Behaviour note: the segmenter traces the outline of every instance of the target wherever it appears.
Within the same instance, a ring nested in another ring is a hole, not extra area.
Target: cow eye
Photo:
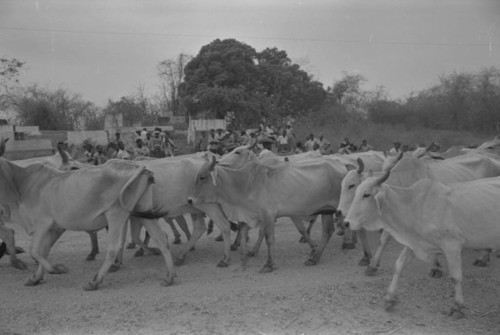
[[[202,181],[206,179],[206,177],[205,176],[201,176],[198,178]]]
[[[352,184],[348,186],[348,189],[351,189],[355,187],[355,186],[356,185]]]
[[[363,198],[367,198],[371,196],[372,195],[368,193],[364,193],[366,194],[363,194]]]
[[[236,152],[234,153],[239,155],[241,153],[239,152],[234,151]]]

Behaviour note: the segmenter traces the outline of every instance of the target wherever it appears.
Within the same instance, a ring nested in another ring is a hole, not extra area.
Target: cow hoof
[[[344,231],[343,229],[340,229],[335,233],[339,236],[343,236],[345,232]]]
[[[180,237],[177,236],[177,238],[176,236],[173,242],[173,244],[181,244],[181,240]]]
[[[185,261],[185,260],[184,256],[183,258],[175,258],[174,261],[174,265],[179,266],[184,265]]]
[[[397,298],[389,298],[391,299],[386,299],[384,303],[384,307],[385,311],[389,312],[393,311],[394,307],[397,303]]]
[[[55,274],[63,274],[68,272],[69,271],[68,268],[61,264],[57,264],[53,266],[53,271],[52,271],[48,273]]]
[[[96,257],[96,255],[94,254],[90,254],[86,257],[86,261],[94,261]]]
[[[85,291],[96,291],[98,288],[98,284],[93,282],[89,282],[83,287]]]
[[[355,249],[355,243],[351,242],[343,242],[341,248],[342,250],[347,249]]]
[[[222,260],[217,264],[217,268],[218,267],[224,268],[229,266],[229,263],[223,260]]]
[[[27,270],[28,268],[26,264],[22,261],[18,259],[11,261],[11,266],[18,269],[23,270]]]
[[[174,282],[173,276],[172,278],[168,278],[164,280],[163,279],[160,283],[160,285],[166,287],[171,286],[175,283]]]
[[[481,267],[487,267],[487,262],[484,261],[479,259],[476,259],[473,263],[474,266]]]
[[[442,278],[443,274],[443,271],[439,269],[431,269],[430,274],[429,274],[431,278]]]
[[[134,249],[136,246],[136,244],[132,242],[131,241],[128,245],[127,243],[126,249]]]
[[[108,272],[111,273],[117,272],[120,268],[120,265],[112,264],[109,269]]]
[[[448,314],[449,317],[450,315],[453,319],[457,320],[461,319],[465,317],[465,315],[459,307],[453,306],[450,310]]]
[[[224,240],[223,239],[222,235],[220,235],[216,237],[215,240],[216,241],[220,242]]]
[[[248,257],[255,257],[256,256],[256,252],[252,251],[249,251],[247,254]]]
[[[304,262],[304,265],[309,266],[313,266],[317,265],[318,261],[312,258],[310,258]]]
[[[365,270],[365,275],[368,276],[375,276],[376,273],[378,269],[377,267],[368,266]]]
[[[359,261],[358,265],[361,266],[369,266],[370,262],[370,259],[366,258],[368,257],[364,257]]]
[[[306,243],[307,242],[306,238],[302,236],[299,241],[299,243]]]
[[[36,286],[43,283],[43,281],[40,277],[40,279],[34,279],[30,277],[26,283],[23,285],[28,286]]]
[[[263,273],[269,273],[273,271],[273,268],[271,266],[267,265],[266,265],[258,272]]]

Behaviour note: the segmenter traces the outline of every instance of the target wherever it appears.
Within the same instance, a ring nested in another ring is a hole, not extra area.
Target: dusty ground
[[[400,302],[391,314],[383,310],[383,296],[391,278],[393,264],[402,246],[392,242],[383,260],[377,277],[365,277],[357,263],[361,256],[361,250],[340,251],[341,239],[335,234],[327,247],[319,265],[307,268],[303,263],[308,254],[308,246],[298,243],[299,235],[289,220],[281,219],[277,226],[276,262],[279,268],[274,273],[266,274],[257,273],[265,261],[265,245],[256,258],[251,258],[246,272],[240,269],[238,252],[233,252],[233,261],[231,267],[222,269],[215,266],[222,255],[222,243],[213,241],[216,234],[203,236],[195,250],[189,254],[186,265],[177,268],[178,277],[175,286],[161,287],[159,283],[165,272],[165,266],[160,256],[133,258],[131,249],[126,251],[124,266],[119,272],[108,274],[97,292],[86,292],[81,288],[94,275],[101,263],[106,244],[104,231],[99,233],[101,248],[97,261],[87,263],[84,259],[89,250],[89,239],[86,233],[66,232],[53,249],[49,258],[54,262],[65,264],[71,272],[61,275],[47,275],[45,284],[35,287],[27,287],[23,285],[30,273],[10,268],[6,257],[0,260],[0,334],[286,334],[500,334],[500,259],[494,257],[489,268],[478,268],[471,266],[475,253],[471,251],[464,252],[464,294],[468,308],[465,319],[455,320],[442,314],[451,306],[451,286],[449,278],[433,279],[427,276],[431,266],[416,260],[411,263],[402,280],[400,288]],[[30,240],[23,231],[16,227],[18,244],[27,249]],[[35,265],[25,253],[21,258],[29,263],[31,272]],[[320,223],[312,236],[318,240]],[[372,234],[372,246],[378,234]],[[174,253],[179,250],[177,245],[172,247]],[[255,230],[250,241],[255,241]]]

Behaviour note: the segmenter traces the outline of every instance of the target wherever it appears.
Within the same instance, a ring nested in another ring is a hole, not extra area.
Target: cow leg
[[[140,234],[141,228],[143,227],[143,223],[146,222],[146,219],[131,217],[130,220],[130,228],[131,238],[134,245],[137,245],[141,248],[135,252],[134,257],[139,257],[145,254],[150,255],[159,255],[160,251],[157,249],[148,247],[149,237],[147,231],[144,241],[145,242],[141,241]]]
[[[439,261],[437,255],[435,255],[433,262],[433,267],[430,272],[430,277],[433,278],[441,278],[443,274],[442,267],[442,266]]]
[[[380,237],[380,243],[373,257],[370,262],[370,265],[366,268],[365,273],[366,276],[374,276],[378,269],[380,262],[380,260],[382,253],[387,245],[387,244],[391,239],[391,237],[389,233],[383,230]]]
[[[234,241],[230,248],[231,251],[234,251],[238,249],[238,248],[241,244],[241,225],[237,233]]]
[[[191,237],[191,233],[188,226],[187,222],[184,216],[182,215],[178,215],[180,216],[175,217],[175,220],[181,229],[184,233],[186,237],[186,240],[189,240]],[[198,215],[199,214],[192,214],[193,221],[195,221]]]
[[[342,250],[346,250],[355,249],[355,246],[357,238],[357,232],[352,231],[351,229],[347,227],[348,228],[344,228],[342,234],[340,234],[341,235],[343,236],[343,241],[341,247]],[[344,220],[341,218],[336,218],[342,220]],[[339,235],[338,231],[337,235]],[[339,227],[339,225],[336,226]]]
[[[149,233],[154,242],[158,245],[164,257],[166,263],[167,273],[166,279],[162,282],[161,286],[169,286],[173,284],[175,276],[176,276],[172,256],[169,249],[167,236],[161,228],[156,220],[144,220],[143,223],[144,226]]]
[[[24,262],[17,258],[17,251],[15,245],[15,235],[14,230],[7,227],[2,223],[0,221],[0,237],[4,242],[8,252],[10,259],[10,263],[12,267],[23,270],[27,270],[27,266]]]
[[[245,270],[247,265],[248,259],[248,236],[249,228],[250,228],[246,223],[242,222],[240,222],[239,228],[239,232],[241,239],[242,237],[241,246],[241,251],[240,249],[241,257],[240,255],[242,269]]]
[[[391,311],[397,302],[397,297],[396,292],[401,273],[404,269],[414,257],[413,251],[409,247],[404,247],[395,264],[395,268],[392,280],[389,287],[388,291],[384,299],[385,301],[385,311]]]
[[[229,264],[231,259],[230,246],[231,248],[230,229],[230,223],[220,209],[220,207],[216,210],[210,206],[205,208],[204,209],[205,213],[212,219],[222,234],[224,241],[223,240],[224,248],[224,254],[223,259],[216,265],[219,267],[227,267]]]
[[[322,228],[322,233],[321,240],[318,246],[314,252],[313,252],[308,260],[306,260],[305,265],[309,266],[311,265],[315,265],[318,263],[321,256],[324,250],[334,231],[333,216],[328,214],[321,214]]]
[[[174,239],[173,244],[179,244],[181,243],[180,234],[175,225],[172,219],[173,218],[165,218],[166,221],[169,225],[174,235]]]
[[[103,280],[104,277],[114,263],[120,252],[123,249],[127,227],[128,217],[129,214],[120,209],[112,209],[105,213],[108,224],[107,245],[107,252],[103,263],[98,271],[92,280],[84,286],[84,290],[89,291],[97,290],[98,286]]]
[[[484,250],[480,250],[480,256],[474,261],[473,265],[475,266],[482,267],[486,267],[488,264],[490,260],[490,254],[492,250],[490,249],[482,249]]]
[[[237,233],[235,237],[234,241],[230,248],[231,251],[234,251],[238,249],[238,248],[241,244],[242,235],[241,228],[243,224],[246,224],[243,222],[238,222],[236,231]],[[248,242],[248,231],[247,234],[245,237]],[[233,230],[233,223],[230,223],[232,228],[230,229]]]
[[[132,222],[136,220],[136,218],[131,217],[130,220],[130,229],[131,241],[126,245],[126,249],[134,249],[136,246],[136,240],[139,239],[140,234],[140,229],[142,226],[137,227],[133,227]],[[133,231],[133,229],[138,229],[139,231],[139,232]],[[135,237],[136,239],[133,238]]]
[[[372,255],[369,244],[367,235],[367,231],[364,229],[360,229],[358,232],[359,237],[362,245],[363,251],[363,257],[358,264],[360,266],[368,266],[370,263],[371,258],[372,260]]]
[[[274,232],[274,220],[271,220],[267,219],[264,223],[265,227],[264,229],[265,233],[265,237],[268,250],[268,255],[267,260],[264,266],[260,271],[260,273],[268,273],[273,271],[276,267],[274,263],[274,249],[275,245]]]
[[[193,231],[190,240],[185,244],[177,257],[175,257],[175,265],[180,265],[184,264],[187,253],[194,247],[194,245],[205,232],[206,228],[205,223],[202,216],[198,216],[193,222]]]
[[[294,217],[291,217],[291,219],[297,229],[302,236],[301,241],[301,243],[303,238],[304,240],[304,241],[308,243],[312,250],[313,253],[317,246],[312,240],[305,227],[302,220],[298,218]]]
[[[454,243],[446,243],[443,249],[448,263],[448,267],[450,275],[454,284],[454,305],[452,306],[448,315],[453,317],[457,319],[465,317],[463,311],[464,305],[464,299],[462,289],[462,265],[461,250],[461,246]]]
[[[259,234],[257,239],[252,249],[248,252],[248,256],[251,257],[252,257],[256,256],[264,239],[265,235],[265,229],[263,225],[262,224],[259,228]]]
[[[88,233],[90,238],[91,244],[91,250],[90,254],[86,257],[86,261],[91,261],[95,260],[96,255],[99,253],[99,248],[98,244],[97,231],[91,231],[89,232]]]
[[[28,280],[25,284],[25,286],[34,286],[42,283],[44,275],[44,270],[52,274],[60,274],[65,273],[68,271],[66,267],[60,264],[52,265],[47,259],[50,249],[59,238],[65,230],[60,228],[49,228],[47,229],[42,229],[35,231],[31,245],[30,252],[31,257],[33,258],[38,265],[37,269],[33,275]]]
[[[313,216],[308,220],[309,222],[308,227],[306,231],[309,237],[311,234],[312,228],[317,219],[318,216],[316,215],[314,216]],[[303,234],[301,238],[299,241],[300,243],[304,243],[308,242],[306,238],[305,238]]]

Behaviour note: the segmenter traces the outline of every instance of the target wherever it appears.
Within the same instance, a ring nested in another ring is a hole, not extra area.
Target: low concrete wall
[[[9,160],[18,160],[37,157],[41,157],[50,156],[54,154],[54,149],[51,140],[47,139],[29,139],[27,140],[17,141],[9,140],[6,144],[6,151],[3,157]]]
[[[67,140],[69,145],[81,145],[83,141],[89,138],[96,144],[104,145],[108,145],[108,135],[106,131],[102,130],[96,131],[67,131]]]

